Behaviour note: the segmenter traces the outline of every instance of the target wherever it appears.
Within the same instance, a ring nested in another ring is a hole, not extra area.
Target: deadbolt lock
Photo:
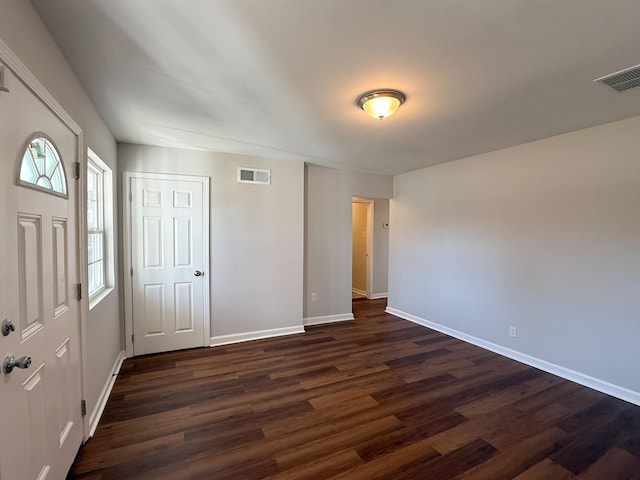
[[[11,332],[15,331],[15,327],[13,323],[8,319],[4,319],[1,329],[3,337],[4,336],[8,336]]]

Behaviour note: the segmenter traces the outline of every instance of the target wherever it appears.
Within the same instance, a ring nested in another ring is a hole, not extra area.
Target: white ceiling
[[[591,81],[596,78],[640,63],[640,0],[32,0],[34,4],[118,141],[297,159],[317,164],[382,173],[395,174],[640,114],[640,88],[621,94]],[[407,101],[393,117],[380,121],[369,118],[353,103],[360,93],[375,88],[396,88],[407,94]]]

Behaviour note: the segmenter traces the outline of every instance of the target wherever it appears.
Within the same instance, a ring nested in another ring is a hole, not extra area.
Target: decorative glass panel
[[[20,171],[20,183],[24,185],[32,185],[41,190],[51,191],[67,197],[67,184],[63,167],[59,154],[54,144],[47,138],[38,136],[30,140],[23,155]]]

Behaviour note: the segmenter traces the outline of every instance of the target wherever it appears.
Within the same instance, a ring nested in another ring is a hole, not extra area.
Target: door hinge
[[[130,276],[133,277],[133,269],[131,266],[130,271]]]
[[[82,298],[82,287],[80,283],[79,282],[76,286],[77,300],[81,300]]]
[[[86,400],[82,399],[81,402],[81,413],[83,417],[87,415],[86,402]]]
[[[81,166],[80,162],[75,162],[75,178],[76,180],[80,179],[81,170]]]
[[[130,192],[129,195],[129,201],[132,202],[132,192]]]
[[[132,334],[131,337],[131,342],[134,343],[134,334]]]

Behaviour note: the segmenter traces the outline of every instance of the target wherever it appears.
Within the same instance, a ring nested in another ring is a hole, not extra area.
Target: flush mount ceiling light
[[[395,90],[386,89],[382,90],[373,90],[364,93],[357,98],[356,104],[366,112],[370,116],[381,120],[395,113],[399,106],[405,102],[406,98],[402,92]]]

